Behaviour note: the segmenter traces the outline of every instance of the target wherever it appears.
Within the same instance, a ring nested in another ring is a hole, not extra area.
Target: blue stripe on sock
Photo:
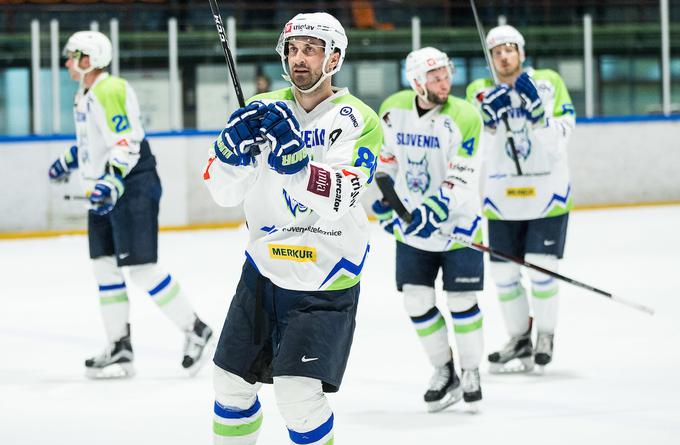
[[[172,280],[171,275],[167,274],[169,275],[163,280],[155,287],[148,292],[152,297],[167,287],[171,281]]]
[[[462,312],[451,312],[453,319],[464,319],[472,317],[480,313],[481,312],[478,306],[475,303],[475,306],[469,310]]]
[[[417,324],[426,322],[431,320],[439,316],[440,312],[436,306],[429,310],[424,314],[420,316],[414,317],[410,317],[413,323]]]
[[[506,288],[518,287],[520,282],[516,281],[508,284],[497,284],[497,287]]]
[[[259,398],[258,400],[257,396],[255,402],[249,409],[239,411],[228,408],[215,401],[214,406],[214,413],[221,418],[232,419],[247,418],[253,416],[260,408]]]
[[[99,285],[99,291],[107,291],[120,289],[124,289],[126,286],[125,282],[119,284],[105,285]]]
[[[313,443],[319,440],[328,434],[332,430],[333,426],[334,415],[332,413],[327,421],[315,429],[311,431],[304,433],[299,433],[289,429],[289,435],[291,440],[296,444],[308,444]]]
[[[533,281],[532,279],[532,284],[539,285],[547,285],[551,283],[556,280],[555,279],[551,277],[543,281]]]

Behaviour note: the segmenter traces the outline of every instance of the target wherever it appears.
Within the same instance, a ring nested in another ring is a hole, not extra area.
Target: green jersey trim
[[[414,100],[416,93],[412,90],[404,90],[393,94],[383,101],[380,107],[378,115],[381,116],[387,111],[391,109],[404,109],[409,110],[414,108]]]
[[[456,97],[450,96],[446,103],[442,107],[441,113],[450,117],[459,129],[462,136],[462,141],[457,151],[457,155],[466,158],[470,158],[476,155],[479,145],[482,128],[482,122],[476,107],[462,99]]]
[[[110,131],[119,134],[128,133],[132,131],[129,122],[126,110],[126,81],[116,76],[108,76],[93,87],[92,91],[104,109],[107,125]]]
[[[269,92],[258,94],[252,97],[246,101],[246,105],[256,100],[278,100],[283,101],[287,100],[294,101],[294,94],[291,87],[285,88]]]

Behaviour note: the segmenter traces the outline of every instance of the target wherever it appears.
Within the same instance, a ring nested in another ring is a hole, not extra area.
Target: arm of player
[[[372,181],[378,162],[382,137],[382,129],[374,112],[367,110],[358,118],[363,121],[355,128],[349,119],[344,119],[349,125],[343,126],[341,134],[328,150],[324,163],[310,161],[308,166],[297,174],[285,176],[284,187],[291,196],[316,212],[322,217],[331,220],[336,220],[342,217],[349,209],[358,205],[361,197]]]
[[[544,125],[532,129],[532,136],[540,141],[540,146],[550,151],[552,156],[559,158],[566,154],[568,142],[575,127],[575,111],[568,91],[561,77],[556,72],[550,72],[552,82],[555,87],[555,96],[553,109],[551,115],[546,115]]]

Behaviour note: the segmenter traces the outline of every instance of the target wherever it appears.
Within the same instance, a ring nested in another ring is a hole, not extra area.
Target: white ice
[[[482,364],[483,405],[477,415],[467,413],[462,403],[437,414],[427,414],[421,399],[431,371],[394,286],[394,242],[373,223],[372,248],[362,281],[361,301],[353,349],[341,391],[329,397],[336,416],[336,444],[570,444],[680,444],[680,293],[678,283],[680,271],[680,206],[661,207],[573,212],[570,221],[567,249],[560,273],[656,308],[656,316],[650,316],[568,284],[561,285],[561,314],[556,337],[555,359],[543,375],[491,376]],[[131,291],[131,324],[138,376],[126,381],[91,381],[83,377],[83,359],[102,350],[104,337],[99,315],[95,282],[91,273],[85,236],[0,241],[0,444],[211,444],[212,393],[210,364],[191,380],[180,371],[182,336],[143,293]],[[198,313],[219,332],[244,259],[245,228],[236,229],[161,233],[161,261],[188,292]],[[487,354],[506,340],[495,294],[487,273],[486,289],[481,296]],[[287,432],[275,404],[271,386],[260,391],[265,417],[259,444],[287,444]]]

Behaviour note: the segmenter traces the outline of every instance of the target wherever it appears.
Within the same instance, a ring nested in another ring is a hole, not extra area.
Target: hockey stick
[[[473,242],[459,236],[451,235],[444,233],[440,231],[439,234],[466,246],[474,249],[537,271],[573,285],[579,287],[589,290],[637,310],[644,312],[650,315],[654,315],[654,309],[641,304],[612,294],[603,290],[565,276],[532,263],[528,262],[521,258],[510,255],[491,248],[482,244]],[[376,181],[382,193],[384,198],[403,221],[410,223],[412,218],[399,198],[389,177],[384,173],[376,173]]]
[[[245,101],[240,82],[233,57],[226,37],[224,25],[220,11],[216,0],[209,0],[211,10],[217,31],[224,54],[227,65],[227,68],[231,78],[236,96],[240,107],[245,107]],[[256,143],[250,146],[250,150],[253,156],[259,155],[260,150]]]
[[[498,86],[498,78],[490,56],[489,49],[487,48],[484,29],[479,18],[474,0],[470,0],[470,5],[471,5],[476,25],[487,64],[491,74],[494,84]],[[506,135],[507,141],[510,145],[512,156],[516,169],[517,173],[519,176],[523,175],[519,161],[518,155],[514,139],[508,122],[507,113],[503,115],[503,121],[506,131]]]

